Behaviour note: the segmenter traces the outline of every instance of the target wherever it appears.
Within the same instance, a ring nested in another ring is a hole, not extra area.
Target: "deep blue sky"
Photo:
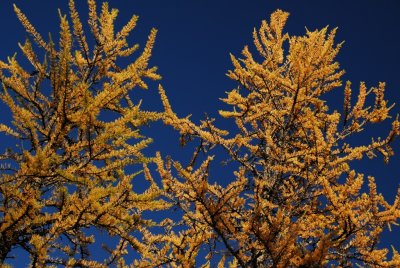
[[[123,25],[133,13],[139,15],[140,19],[131,39],[142,44],[152,26],[159,30],[151,64],[159,66],[159,72],[163,77],[162,83],[176,112],[182,117],[192,113],[195,120],[202,118],[205,113],[216,117],[218,109],[222,108],[220,98],[236,85],[224,75],[231,66],[229,56],[230,52],[238,56],[245,44],[252,44],[251,34],[254,27],[258,27],[262,19],[268,19],[271,13],[278,8],[291,12],[286,29],[291,34],[303,34],[306,27],[311,30],[329,25],[338,28],[337,41],[346,41],[337,60],[346,71],[345,80],[350,79],[355,86],[361,81],[366,81],[367,86],[375,86],[380,81],[387,81],[387,97],[392,102],[396,102],[397,106],[392,110],[392,115],[399,113],[400,97],[400,2],[395,0],[339,1],[254,0],[133,0],[129,1],[110,1],[110,6],[120,9],[119,23]],[[48,32],[58,32],[58,22],[57,7],[66,14],[68,1],[41,0],[34,1],[14,0],[45,38]],[[4,60],[18,50],[16,43],[25,41],[26,34],[12,11],[12,1],[0,1],[0,35],[2,36],[0,46],[0,59]],[[400,148],[398,140],[394,149],[397,154],[387,166],[380,159],[373,162],[363,162],[356,166],[377,178],[378,188],[391,201],[400,182],[399,161]],[[175,138],[167,138],[173,131],[160,132],[158,127],[154,133],[157,149],[180,158],[189,153],[180,149]],[[152,84],[150,91],[137,93],[144,101],[144,108],[161,110],[161,104],[157,95],[156,84]],[[339,89],[331,96],[333,105],[341,108],[343,92]],[[399,229],[384,238],[385,243],[394,243],[400,249],[399,243],[395,242]],[[380,130],[384,131],[387,127],[374,126],[370,131],[371,135],[378,136]],[[77,9],[87,13],[86,1],[79,1]],[[4,106],[0,106],[3,115],[7,115]]]

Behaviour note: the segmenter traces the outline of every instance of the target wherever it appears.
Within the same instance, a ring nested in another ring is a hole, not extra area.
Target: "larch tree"
[[[172,220],[167,227],[168,236],[146,236],[150,247],[159,248],[146,257],[149,264],[168,264],[174,267],[207,267],[218,262],[218,267],[287,267],[350,267],[354,265],[365,267],[400,267],[400,256],[394,248],[390,250],[380,245],[379,240],[384,228],[397,223],[400,216],[400,194],[389,204],[377,190],[375,179],[356,171],[352,163],[365,157],[373,159],[379,155],[387,162],[393,154],[391,144],[399,133],[399,118],[391,119],[391,129],[384,138],[371,138],[370,142],[361,146],[352,145],[348,139],[357,135],[368,125],[390,120],[389,112],[393,106],[388,104],[384,97],[385,83],[369,88],[361,81],[356,94],[350,81],[343,84],[341,78],[344,73],[335,59],[342,45],[334,41],[336,29],[307,30],[304,36],[293,36],[283,31],[289,13],[278,10],[272,14],[269,22],[263,21],[260,28],[252,33],[257,54],[253,55],[247,45],[242,52],[242,58],[231,57],[234,68],[227,75],[239,84],[222,101],[233,109],[220,111],[222,118],[234,121],[231,131],[218,128],[213,119],[207,118],[198,125],[187,118],[180,118],[174,112],[162,87],[160,91],[165,109],[164,122],[180,131],[182,143],[196,139],[200,142],[190,162],[183,163],[158,156],[157,163],[166,193],[183,214],[180,223]],[[212,151],[214,147],[224,148],[228,156],[227,160],[236,171],[212,179]],[[324,97],[333,90],[344,92],[343,112],[332,111]]]
[[[60,13],[60,41],[56,45],[50,36],[47,43],[16,6],[14,11],[31,37],[20,47],[30,65],[19,63],[15,55],[6,62],[0,61],[1,98],[13,114],[12,125],[0,124],[0,131],[14,139],[17,145],[1,154],[0,196],[0,266],[5,265],[16,247],[28,252],[31,267],[55,266],[76,267],[162,267],[208,267],[216,263],[221,267],[349,267],[357,264],[367,267],[400,267],[400,256],[394,248],[388,258],[389,249],[380,247],[379,239],[385,227],[397,223],[400,216],[400,194],[391,205],[377,190],[375,180],[354,169],[353,162],[366,157],[373,159],[379,155],[387,162],[393,154],[391,144],[400,133],[398,117],[391,121],[392,128],[384,138],[371,139],[370,143],[360,146],[352,145],[349,140],[371,123],[388,122],[391,107],[384,98],[385,83],[370,88],[360,82],[358,93],[353,93],[351,82],[342,83],[343,72],[335,60],[341,46],[335,44],[335,30],[324,29],[306,32],[305,36],[292,36],[283,31],[289,13],[278,10],[252,34],[258,55],[253,55],[246,46],[240,59],[232,56],[234,69],[227,74],[239,84],[222,101],[233,109],[220,111],[220,116],[235,122],[229,131],[218,128],[212,119],[207,118],[198,125],[175,114],[163,88],[159,89],[165,113],[145,111],[129,97],[135,87],[147,88],[146,79],[160,79],[155,67],[148,67],[156,33],[153,29],[142,52],[126,65],[123,58],[132,57],[139,46],[128,46],[127,37],[136,25],[137,17],[133,16],[119,32],[115,32],[114,24],[118,11],[103,3],[98,15],[95,0],[88,0],[90,36],[85,33],[73,0],[69,0],[69,19]],[[180,132],[182,145],[194,139],[200,142],[189,162],[184,164],[162,156],[162,152],[155,157],[148,157],[142,152],[152,141],[141,133],[141,127],[160,119]],[[232,174],[225,173],[223,178],[212,179],[213,150],[216,146],[225,150]],[[330,110],[325,97],[327,93],[342,88],[344,93],[343,113]],[[153,221],[142,216],[143,211],[160,210],[164,232],[152,232]],[[141,174],[151,185],[142,193],[133,192],[134,180]],[[101,255],[92,247],[105,234],[118,240],[104,246]],[[155,161],[164,189],[158,187],[146,165]],[[180,211],[169,219],[165,214],[171,203]],[[137,259],[128,264],[126,255],[135,251]]]
[[[91,33],[86,35],[73,0],[69,4],[69,17],[60,13],[60,31],[58,43],[53,42],[51,35],[46,42],[18,7],[14,6],[16,14],[30,36],[20,48],[27,61],[21,65],[14,56],[0,62],[1,99],[13,113],[12,125],[0,124],[0,131],[14,139],[16,146],[1,153],[0,198],[0,265],[5,267],[14,249],[25,250],[30,257],[30,267],[58,266],[75,267],[95,267],[124,266],[124,255],[134,250],[140,253],[145,246],[140,240],[141,234],[155,223],[141,216],[143,211],[164,209],[167,205],[160,197],[161,191],[151,178],[147,164],[153,161],[154,157],[146,157],[142,151],[152,142],[151,138],[142,135],[140,128],[162,117],[160,113],[142,110],[139,104],[131,99],[129,94],[133,88],[147,88],[146,79],[156,80],[160,79],[155,67],[149,67],[149,61],[157,30],[152,30],[144,47],[139,54],[138,45],[128,45],[127,37],[136,25],[138,17],[134,15],[121,30],[116,32],[113,26],[119,10],[109,8],[107,3],[102,4],[100,14],[96,10],[95,0],[88,0],[89,13],[88,26]],[[139,194],[133,191],[134,180],[141,172],[149,182],[149,187]],[[103,250],[93,252],[93,246],[103,235],[112,238],[112,245],[105,245]],[[132,60],[127,64],[121,64],[128,58]],[[103,113],[113,114],[104,118]]]

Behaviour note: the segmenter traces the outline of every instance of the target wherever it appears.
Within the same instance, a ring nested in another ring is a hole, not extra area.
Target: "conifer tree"
[[[304,36],[291,36],[283,30],[289,13],[278,10],[272,14],[269,22],[263,21],[260,28],[253,31],[253,39],[258,55],[253,55],[247,45],[242,52],[242,59],[232,56],[233,68],[227,75],[238,83],[238,87],[228,92],[223,102],[231,106],[232,110],[220,111],[222,118],[234,121],[234,126],[230,132],[217,128],[213,119],[206,119],[198,126],[187,118],[180,118],[173,112],[164,90],[159,87],[165,109],[164,122],[181,132],[181,142],[198,139],[201,145],[195,150],[192,161],[186,163],[165,159],[158,155],[157,163],[168,196],[183,213],[179,231],[174,231],[174,222],[168,225],[169,236],[160,237],[147,235],[149,247],[161,248],[157,254],[147,256],[148,263],[169,264],[174,267],[208,267],[213,263],[219,262],[219,267],[265,267],[350,267],[356,264],[366,267],[400,267],[400,254],[392,248],[392,257],[388,258],[389,249],[379,245],[379,238],[384,228],[398,222],[400,215],[400,194],[389,204],[377,190],[375,178],[363,174],[354,169],[352,163],[366,157],[373,159],[379,155],[387,162],[394,153],[390,145],[399,133],[398,117],[391,121],[391,129],[385,138],[372,139],[368,144],[358,146],[350,144],[349,139],[364,131],[366,126],[388,120],[391,107],[384,98],[385,84],[381,83],[370,88],[362,81],[355,93],[353,85],[347,81],[343,87],[341,78],[344,73],[335,59],[342,44],[335,44],[336,29],[307,30]],[[220,147],[226,151],[230,165],[236,167],[235,172],[212,179],[212,147]],[[324,96],[333,90],[344,93],[343,112],[330,109]],[[204,250],[209,251],[204,259]]]
[[[145,156],[142,151],[152,142],[151,138],[143,136],[140,131],[143,126],[161,118],[161,113],[142,110],[139,104],[131,99],[129,94],[133,88],[147,88],[146,79],[156,80],[160,79],[155,67],[149,67],[149,61],[157,30],[152,29],[143,50],[138,50],[138,45],[129,46],[127,38],[136,25],[138,17],[134,15],[120,31],[115,31],[114,24],[119,10],[109,8],[107,3],[102,4],[101,13],[97,13],[95,0],[88,0],[90,34],[85,33],[86,25],[82,24],[73,0],[69,0],[69,17],[60,13],[60,27],[59,42],[53,42],[51,34],[47,42],[15,5],[15,13],[30,36],[25,43],[19,46],[29,65],[18,61],[16,55],[0,62],[1,99],[12,112],[12,124],[0,124],[0,131],[15,140],[16,146],[1,153],[0,198],[0,265],[5,265],[12,254],[12,249],[18,248],[29,253],[31,267],[57,266],[78,267],[108,267],[113,265],[124,266],[124,255],[134,250],[140,253],[144,247],[139,235],[154,223],[142,217],[142,211],[163,209],[167,206],[160,198],[160,190],[151,178],[147,165],[153,158]],[[150,185],[143,193],[135,193],[132,188],[134,178],[143,172]],[[105,245],[103,251],[93,251],[93,244],[98,242],[100,232],[116,241],[114,245]],[[121,64],[122,60],[128,57],[132,60],[126,65]],[[104,112],[113,115],[104,117]]]

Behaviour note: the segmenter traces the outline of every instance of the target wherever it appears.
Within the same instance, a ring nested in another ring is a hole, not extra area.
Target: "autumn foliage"
[[[137,16],[132,17],[119,32],[114,33],[114,22],[118,10],[110,10],[105,2],[101,8],[101,14],[97,14],[95,1],[89,1],[89,25],[92,35],[85,35],[73,1],[69,1],[71,24],[65,15],[60,14],[60,39],[58,45],[51,40],[46,42],[30,23],[23,13],[15,6],[15,12],[36,46],[28,39],[20,47],[23,54],[34,68],[34,72],[27,71],[13,56],[6,62],[0,62],[1,73],[0,78],[3,85],[2,100],[10,109],[13,115],[12,126],[1,125],[0,129],[14,139],[19,146],[3,153],[2,160],[7,162],[1,167],[3,171],[1,176],[0,261],[4,262],[13,248],[19,247],[29,252],[32,267],[42,267],[46,265],[61,265],[71,267],[107,267],[113,264],[123,265],[125,261],[121,257],[129,246],[137,250],[143,247],[135,234],[153,223],[141,217],[142,211],[166,208],[165,202],[159,199],[161,191],[151,179],[146,165],[153,160],[141,153],[151,142],[151,138],[144,137],[140,132],[140,127],[161,118],[161,113],[144,111],[129,98],[128,92],[137,87],[146,88],[145,79],[160,79],[155,67],[149,67],[148,63],[157,30],[152,30],[144,48],[128,66],[121,66],[117,63],[121,58],[132,57],[139,46],[129,46],[126,39],[136,24]],[[116,247],[104,246],[101,263],[94,261],[90,246],[97,240],[92,230],[99,230],[119,239]],[[131,182],[143,170],[151,185],[143,194],[133,192]],[[101,115],[105,112],[112,113],[114,120],[104,122]],[[138,166],[136,173],[126,173],[126,166]],[[45,55],[40,61],[37,51]]]
[[[233,69],[227,75],[238,84],[222,101],[233,108],[219,111],[221,118],[233,124],[228,130],[217,127],[214,119],[206,118],[198,124],[175,113],[162,86],[159,90],[165,112],[144,111],[128,97],[136,87],[148,88],[144,79],[159,79],[156,68],[147,66],[157,31],[153,29],[142,52],[128,66],[119,66],[118,58],[130,56],[137,50],[137,46],[128,46],[126,38],[137,23],[135,16],[116,34],[113,25],[118,12],[104,3],[98,16],[94,0],[89,0],[89,27],[92,34],[86,35],[72,0],[70,4],[70,21],[62,14],[59,44],[44,40],[19,9],[14,7],[18,17],[36,45],[34,49],[29,39],[20,48],[36,71],[30,73],[11,56],[7,62],[0,62],[3,101],[13,112],[13,126],[0,125],[0,130],[18,141],[19,146],[2,153],[3,166],[0,181],[0,262],[6,263],[12,248],[19,247],[30,253],[32,267],[55,265],[71,267],[125,267],[129,265],[136,267],[294,267],[400,267],[400,255],[394,248],[388,249],[378,243],[383,230],[398,222],[400,215],[400,194],[389,204],[377,190],[375,179],[355,170],[352,163],[363,158],[382,158],[386,163],[394,153],[390,145],[400,133],[398,117],[391,119],[389,112],[393,107],[384,97],[385,83],[369,87],[363,81],[356,87],[340,79],[344,73],[335,59],[341,47],[335,40],[336,29],[307,30],[303,36],[291,36],[283,30],[289,13],[278,10],[252,34],[256,53],[246,46],[240,58],[231,55]],[[190,161],[183,163],[161,153],[148,157],[141,152],[152,141],[140,133],[141,127],[157,119],[180,132],[182,144],[192,141],[199,142]],[[366,125],[390,121],[391,129],[384,138],[373,139],[366,145],[351,145],[350,138],[365,130]],[[104,247],[104,261],[95,261],[89,247],[96,242],[96,233],[90,234],[90,227],[120,239],[115,248]],[[229,167],[223,178],[213,178],[212,166],[215,148],[223,149]],[[340,112],[329,108],[326,96],[333,90],[344,95],[343,108]],[[149,188],[140,195],[132,190],[135,176],[144,176],[149,182]],[[143,217],[142,211],[155,210],[163,220],[159,223]],[[113,113],[117,119],[105,121],[101,114],[106,111]],[[130,264],[126,260],[133,248],[138,257]],[[136,167],[137,172],[129,174],[127,167]],[[41,62],[38,56],[39,49],[45,56]]]

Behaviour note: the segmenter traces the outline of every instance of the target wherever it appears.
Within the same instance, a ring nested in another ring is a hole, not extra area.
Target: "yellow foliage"
[[[385,226],[398,223],[400,215],[400,194],[391,205],[377,192],[374,178],[368,177],[369,194],[362,189],[365,180],[363,174],[351,169],[350,163],[366,156],[372,159],[377,151],[387,162],[393,154],[391,143],[399,134],[399,119],[392,120],[392,128],[386,139],[371,140],[369,144],[354,147],[347,143],[348,137],[362,131],[367,124],[387,121],[391,109],[384,97],[385,83],[369,89],[365,82],[361,82],[355,104],[351,103],[352,91],[350,81],[344,87],[344,113],[329,110],[328,102],[323,100],[324,94],[333,90],[338,91],[342,86],[341,77],[344,73],[335,59],[342,44],[335,45],[336,29],[307,30],[304,36],[293,36],[283,31],[289,13],[279,10],[272,14],[269,22],[263,21],[260,28],[253,31],[253,41],[259,55],[254,57],[247,46],[242,50],[242,59],[231,55],[233,68],[227,75],[238,83],[238,87],[228,92],[222,101],[233,109],[219,112],[222,118],[234,119],[235,126],[230,133],[215,126],[213,119],[206,119],[198,125],[186,118],[180,118],[174,113],[163,88],[159,88],[165,111],[163,120],[190,140],[198,138],[201,144],[195,151],[192,159],[187,165],[170,160],[163,161],[159,153],[156,161],[168,196],[183,211],[182,223],[185,229],[176,234],[172,234],[163,249],[163,253],[170,252],[166,258],[156,250],[149,262],[162,260],[183,265],[188,259],[188,253],[195,257],[202,249],[201,244],[211,249],[204,262],[205,266],[213,259],[220,267],[228,265],[225,260],[229,255],[231,267],[324,267],[330,265],[337,267],[347,267],[357,262],[369,267],[398,267],[399,256],[396,250],[391,261],[387,257],[388,250],[379,248],[377,242]],[[217,179],[226,186],[210,182],[211,157],[206,157],[201,163],[199,151],[208,154],[213,147],[221,147],[228,155],[228,163],[232,163],[237,170],[232,176]],[[365,107],[372,92],[376,96],[373,107]],[[212,246],[216,244],[224,249],[218,251]]]
[[[150,172],[145,165],[153,160],[143,154],[143,150],[151,143],[152,139],[141,135],[140,130],[143,125],[161,119],[162,113],[141,110],[140,104],[135,105],[129,98],[130,91],[136,87],[147,88],[146,79],[156,80],[160,79],[155,67],[148,66],[157,31],[152,29],[142,52],[126,66],[119,66],[120,59],[131,55],[139,45],[128,46],[127,36],[136,26],[137,16],[133,16],[121,30],[115,33],[114,24],[118,12],[114,9],[109,10],[107,2],[103,4],[99,15],[94,1],[89,0],[89,25],[92,35],[86,34],[73,0],[69,0],[69,16],[60,13],[60,39],[57,45],[53,40],[45,41],[20,9],[14,6],[17,16],[31,37],[19,46],[22,52],[35,71],[30,73],[19,64],[15,56],[8,58],[8,62],[0,61],[0,80],[4,88],[0,97],[13,113],[12,127],[1,123],[0,131],[17,139],[20,146],[3,154],[1,159],[10,161],[10,168],[0,176],[0,215],[1,248],[0,263],[2,263],[13,248],[20,247],[28,251],[32,267],[43,267],[47,265],[74,267],[108,267],[114,265],[125,267],[125,257],[128,246],[140,252],[144,247],[134,233],[143,233],[155,223],[142,217],[142,211],[166,209],[168,204],[160,199],[162,191],[150,177]],[[100,230],[111,236],[121,239],[116,248],[108,248],[103,252],[104,262],[93,261],[88,246],[96,242],[97,236],[87,232],[90,228]],[[145,172],[151,186],[142,193],[133,192],[133,178],[142,172],[130,174],[127,168],[133,165]],[[101,112],[114,113],[115,119],[105,122]],[[50,94],[44,92],[51,86]],[[38,58],[45,54],[43,61]]]
[[[21,247],[29,252],[32,268],[48,265],[74,267],[128,267],[127,260],[133,261],[129,267],[211,267],[214,263],[221,267],[347,267],[360,263],[368,267],[399,267],[400,254],[393,248],[393,256],[389,260],[388,251],[377,243],[385,227],[398,223],[400,216],[400,191],[391,205],[378,193],[375,179],[351,168],[353,161],[381,155],[386,163],[394,153],[391,144],[400,132],[399,118],[392,120],[392,128],[385,138],[372,139],[368,144],[352,146],[347,139],[363,131],[368,124],[388,121],[392,107],[385,98],[385,83],[370,88],[362,81],[354,102],[351,82],[341,80],[344,73],[335,59],[343,43],[335,44],[336,29],[307,30],[303,36],[293,36],[283,30],[289,14],[279,9],[252,34],[257,55],[253,55],[249,47],[245,45],[240,58],[231,55],[233,67],[227,75],[239,85],[221,100],[232,109],[219,110],[220,118],[232,121],[234,126],[229,132],[216,126],[213,118],[207,118],[198,124],[191,121],[189,116],[181,118],[175,113],[162,86],[158,88],[165,112],[144,111],[129,98],[131,90],[138,87],[147,90],[147,79],[157,80],[161,77],[149,63],[157,32],[152,28],[142,53],[124,67],[119,65],[119,59],[128,57],[138,50],[138,45],[129,46],[127,38],[136,25],[139,17],[133,16],[119,32],[113,28],[119,11],[103,3],[98,14],[96,0],[88,0],[90,36],[86,34],[73,0],[69,0],[69,17],[60,13],[60,41],[56,44],[53,40],[45,41],[21,11],[14,5],[17,16],[30,36],[20,48],[36,72],[30,73],[19,64],[15,56],[0,62],[0,80],[3,86],[1,98],[13,113],[12,126],[0,124],[0,131],[18,140],[21,146],[5,152],[1,158],[10,162],[0,177],[0,228],[1,240],[0,265],[12,248]],[[187,163],[176,161],[159,153],[154,157],[147,157],[143,152],[153,140],[141,134],[141,127],[157,119],[179,131],[181,145],[196,138],[200,143]],[[105,248],[104,262],[91,260],[90,247],[98,237],[87,232],[91,228],[98,229],[119,239],[116,248]],[[227,162],[234,171],[216,180],[211,178],[214,157],[211,153],[216,146],[228,154]],[[324,94],[343,88],[344,94],[343,112],[331,111]],[[133,191],[135,179],[140,174],[150,185],[140,193]],[[145,218],[141,213],[161,210],[163,219],[159,224]],[[181,219],[175,221],[165,215],[172,203],[180,212]],[[148,163],[155,163],[164,188],[158,186]],[[111,112],[117,117],[109,122],[101,117],[102,112]],[[139,254],[138,259],[124,258],[131,248]],[[51,93],[47,95],[43,89],[50,81]],[[131,165],[137,166],[136,173],[126,172]],[[38,50],[44,51],[45,59],[41,62]],[[160,228],[156,234],[150,227]],[[373,96],[373,105],[367,106]],[[368,190],[363,188],[366,181]]]

